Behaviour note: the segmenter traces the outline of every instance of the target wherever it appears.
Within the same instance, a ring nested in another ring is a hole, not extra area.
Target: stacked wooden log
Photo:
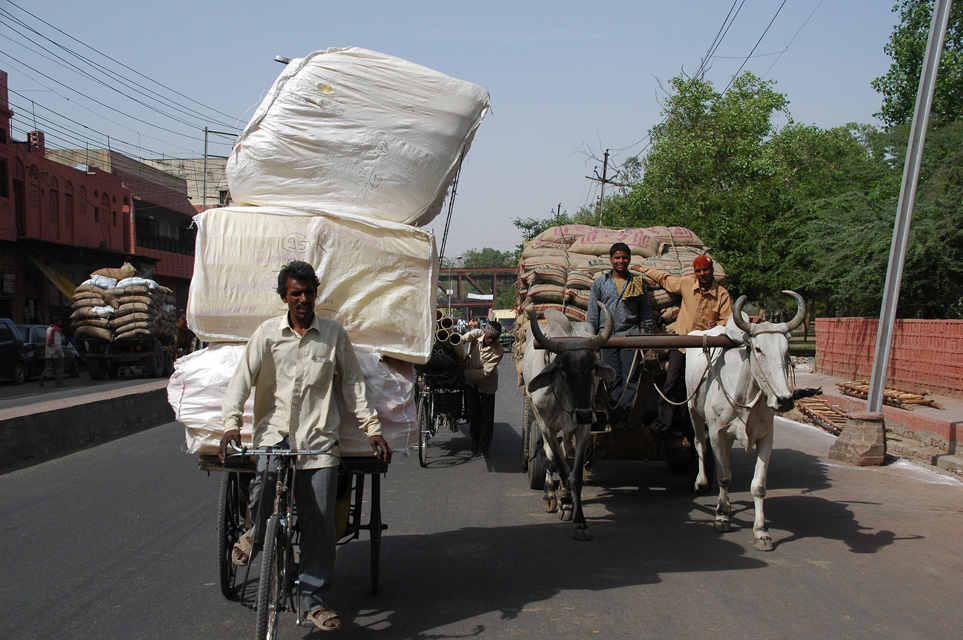
[[[931,395],[929,391],[916,392],[896,387],[884,387],[883,403],[892,406],[912,411],[917,406],[928,406],[938,409],[945,409],[942,405],[925,396]],[[851,381],[843,383],[837,383],[840,392],[846,395],[863,399],[868,397],[870,386],[868,382],[862,381]]]
[[[796,399],[796,408],[816,424],[835,435],[839,435],[846,423],[846,414],[839,406],[828,404],[823,396]]]

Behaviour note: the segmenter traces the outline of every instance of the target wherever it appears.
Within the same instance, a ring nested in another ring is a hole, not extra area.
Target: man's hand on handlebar
[[[392,454],[392,452],[385,439],[380,435],[373,435],[368,438],[373,451],[378,459],[386,463],[390,463]]]
[[[232,429],[225,432],[221,438],[218,450],[218,457],[222,464],[224,463],[226,459],[228,443],[233,442],[238,446],[240,446],[240,430],[236,429]]]

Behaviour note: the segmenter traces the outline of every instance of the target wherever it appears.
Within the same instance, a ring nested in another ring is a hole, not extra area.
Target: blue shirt
[[[613,335],[635,335],[652,333],[653,329],[652,314],[647,295],[623,298],[621,294],[628,282],[626,281],[621,290],[617,289],[611,270],[602,277],[595,280],[591,286],[587,316],[587,321],[598,334],[602,321],[600,317],[601,313],[596,302],[602,302],[607,308],[612,316],[614,327]],[[630,274],[631,278],[642,278],[638,275]],[[647,289],[643,281],[643,290]]]

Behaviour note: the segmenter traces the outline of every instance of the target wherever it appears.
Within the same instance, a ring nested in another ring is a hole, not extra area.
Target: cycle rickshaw
[[[457,421],[465,417],[463,385],[456,379],[457,367],[424,365],[417,368],[417,405],[419,462],[422,467],[427,466],[428,443],[440,429],[447,427],[452,433],[457,432]]]
[[[245,602],[250,570],[256,556],[262,556],[256,601],[258,638],[275,638],[280,611],[297,612],[297,624],[302,625],[301,603],[297,587],[297,551],[299,537],[293,505],[294,459],[297,455],[312,455],[320,452],[276,448],[270,449],[241,449],[241,455],[229,456],[224,464],[215,456],[199,455],[198,466],[199,470],[222,472],[218,498],[217,546],[219,583],[223,596]],[[388,464],[372,456],[341,457],[336,515],[339,545],[360,538],[361,531],[367,531],[370,539],[370,586],[372,595],[377,595],[379,588],[381,533],[388,527],[382,521],[380,497],[380,477],[387,472]],[[252,551],[245,567],[238,567],[231,561],[234,544],[252,525],[254,518],[248,508],[250,480],[256,472],[256,455],[278,455],[279,463],[276,496],[265,495],[261,502],[268,509],[274,508],[263,531],[256,532]],[[366,479],[371,478],[367,514],[363,510]],[[238,594],[238,569],[245,570]]]

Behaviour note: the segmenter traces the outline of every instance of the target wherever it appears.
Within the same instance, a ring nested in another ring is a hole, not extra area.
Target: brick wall
[[[923,391],[963,398],[963,320],[896,320],[886,384],[916,391]],[[849,380],[860,379],[868,381],[870,377],[879,319],[855,318],[817,318],[816,323],[816,369],[820,373]]]

